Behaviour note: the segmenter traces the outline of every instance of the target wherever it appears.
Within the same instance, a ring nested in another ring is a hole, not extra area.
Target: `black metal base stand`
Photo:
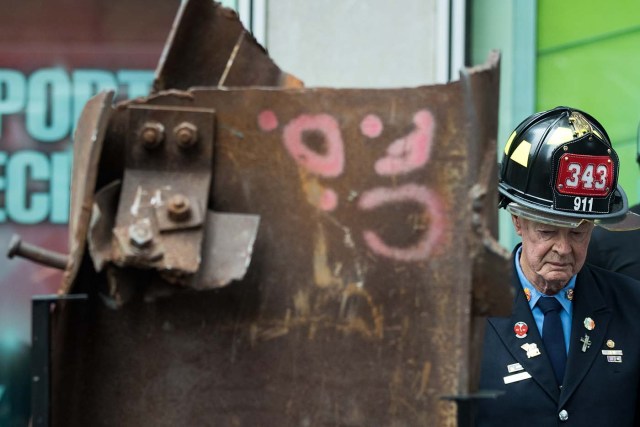
[[[31,402],[32,420],[31,427],[49,427],[51,411],[51,336],[51,314],[56,305],[61,301],[76,300],[87,300],[87,294],[72,294],[70,295],[41,295],[32,297],[32,350],[31,369],[32,373]]]

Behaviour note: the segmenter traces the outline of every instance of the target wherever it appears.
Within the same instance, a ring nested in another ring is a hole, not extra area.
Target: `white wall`
[[[266,3],[265,43],[270,55],[281,68],[303,80],[307,87],[327,86],[364,88],[413,86],[446,82],[449,75],[449,0],[406,0],[401,2],[388,0],[314,0],[271,0]],[[464,13],[457,18],[463,19]]]

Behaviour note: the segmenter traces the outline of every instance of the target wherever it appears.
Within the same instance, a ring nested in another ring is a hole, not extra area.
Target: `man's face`
[[[593,228],[593,223],[585,222],[576,228],[559,227],[528,220],[524,218],[512,215],[512,220],[517,233],[522,239],[522,250],[520,260],[520,264],[524,274],[536,289],[547,295],[553,295],[560,291],[568,282],[584,265],[589,242]]]

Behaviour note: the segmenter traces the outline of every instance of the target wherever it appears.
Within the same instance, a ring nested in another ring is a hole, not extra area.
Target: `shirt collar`
[[[521,255],[522,247],[517,250],[515,257],[515,263],[518,276],[524,292],[527,289],[530,293],[531,297],[528,302],[531,309],[534,308],[539,298],[543,296],[528,280],[525,276],[521,268],[519,260]],[[561,304],[564,310],[570,313],[572,312],[571,307],[571,301],[568,297],[568,291],[575,289],[576,275],[573,275],[566,286],[554,296]]]

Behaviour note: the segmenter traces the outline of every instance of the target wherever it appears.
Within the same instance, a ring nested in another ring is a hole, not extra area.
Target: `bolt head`
[[[131,244],[138,248],[145,248],[150,246],[153,240],[153,233],[150,222],[147,220],[142,220],[144,221],[139,221],[130,225],[128,229],[128,232]]]
[[[188,148],[192,146],[197,142],[198,136],[198,132],[197,127],[193,124],[189,122],[182,122],[174,128],[174,134],[176,138],[177,143],[180,148]]]
[[[191,209],[189,199],[185,196],[181,194],[175,194],[168,200],[167,205],[167,210],[169,218],[174,221],[183,221],[189,218],[191,213]]]
[[[7,252],[7,256],[8,258],[12,258],[20,253],[20,248],[22,243],[20,235],[14,234],[11,239],[8,248]]]
[[[145,148],[150,149],[156,148],[164,140],[165,134],[164,127],[161,123],[154,121],[149,121],[144,124],[139,133],[139,137]]]

